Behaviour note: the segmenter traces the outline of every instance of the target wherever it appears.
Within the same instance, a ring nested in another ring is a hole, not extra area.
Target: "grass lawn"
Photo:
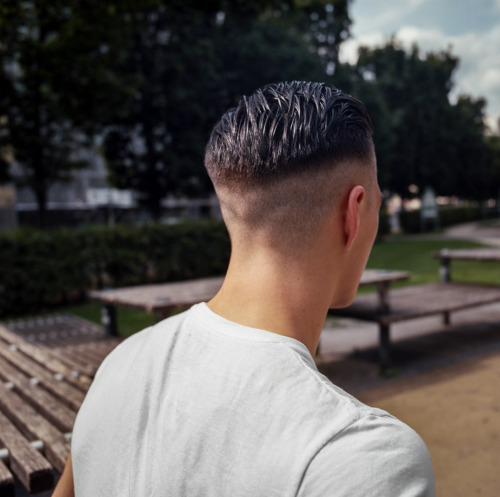
[[[455,249],[481,247],[482,245],[473,242],[457,240],[427,240],[395,237],[374,245],[367,267],[372,268],[402,270],[408,271],[411,275],[410,280],[406,282],[401,282],[393,286],[419,284],[439,281],[439,260],[431,257],[431,253],[444,248]],[[471,282],[492,283],[500,284],[500,264],[496,262],[452,261],[450,266],[452,280]]]
[[[439,260],[431,258],[431,252],[446,248],[451,249],[481,247],[481,245],[473,242],[454,240],[428,240],[406,237],[391,237],[386,241],[375,244],[368,263],[368,268],[403,270],[410,272],[411,276],[408,281],[395,283],[394,286],[420,284],[439,281]],[[500,284],[500,264],[496,262],[452,261],[451,266],[452,279],[462,281],[472,282],[495,283]],[[121,336],[128,336],[155,323],[154,316],[145,312],[119,307],[117,311],[118,328]],[[61,308],[55,312],[69,312],[96,323],[101,323],[101,306],[97,303],[85,303]],[[373,291],[373,288],[364,288],[359,291]]]

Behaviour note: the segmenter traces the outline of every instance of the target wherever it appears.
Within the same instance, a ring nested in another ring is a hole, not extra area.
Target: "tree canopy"
[[[100,138],[111,185],[136,191],[140,203],[157,219],[161,213],[161,201],[168,195],[205,195],[212,190],[203,166],[204,148],[213,125],[222,113],[244,95],[267,83],[292,79],[326,80],[365,101],[374,123],[381,187],[408,198],[410,184],[422,189],[431,185],[439,195],[457,195],[480,200],[495,197],[499,175],[497,139],[485,137],[484,115],[485,101],[464,95],[450,103],[454,74],[460,60],[449,50],[422,54],[416,45],[407,51],[394,38],[380,48],[362,48],[356,65],[338,63],[339,46],[350,36],[349,0],[210,0],[112,0],[105,2],[81,2],[74,0],[3,0],[0,4],[0,182],[8,179],[13,158],[23,174],[16,176],[18,184],[29,186],[36,194],[42,221],[49,187],[55,182],[69,178],[73,170],[87,165],[78,159],[78,150],[89,145],[96,135]]]
[[[361,48],[357,66],[342,66],[337,77],[366,103],[374,122],[375,132],[374,139],[377,151],[381,186],[406,198],[412,195],[408,188],[414,184],[420,192],[427,186],[432,186],[439,195],[453,195],[480,200],[491,198],[491,158],[484,138],[485,132],[484,115],[485,99],[475,100],[468,96],[460,96],[455,104],[450,102],[450,93],[453,87],[453,77],[459,61],[449,50],[422,55],[416,45],[407,51],[393,39],[384,46],[376,48]]]
[[[200,195],[212,190],[203,167],[204,148],[211,129],[224,110],[234,105],[240,97],[267,83],[295,79],[324,79],[325,67],[338,56],[338,46],[348,34],[347,0],[337,0],[331,4],[323,1],[295,1],[287,3],[272,1],[248,2],[166,2],[138,14],[134,22],[133,43],[126,55],[128,63],[124,70],[140,77],[135,102],[121,119],[116,119],[106,132],[104,150],[112,184],[122,188],[133,188],[139,195],[139,199],[154,217],[159,216],[161,199],[168,194]]]
[[[39,206],[40,224],[43,224],[48,189],[54,182],[69,179],[72,170],[86,166],[77,157],[78,150],[88,145],[90,137],[97,128],[96,124],[127,98],[127,78],[117,82],[110,68],[117,63],[110,60],[111,52],[109,48],[114,44],[122,44],[123,40],[117,33],[113,4],[108,2],[86,4],[69,0],[32,0],[21,2],[14,0],[3,0],[0,7],[0,175],[5,180],[10,177],[10,163],[13,158],[23,173],[14,178],[19,185],[28,186],[33,190]]]

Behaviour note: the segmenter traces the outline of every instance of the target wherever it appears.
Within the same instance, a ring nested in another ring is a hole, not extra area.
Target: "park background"
[[[99,2],[2,0],[0,8],[0,320],[7,322],[45,313],[71,312],[99,323],[100,308],[86,299],[90,289],[222,275],[229,256],[229,243],[203,163],[204,148],[211,129],[221,114],[242,96],[267,83],[292,79],[326,81],[363,100],[373,118],[380,184],[387,200],[382,210],[379,236],[368,266],[411,271],[410,285],[439,280],[438,262],[429,257],[434,249],[478,246],[483,240],[446,237],[446,228],[470,221],[487,230],[498,227],[500,184],[499,61],[496,46],[500,5],[492,1],[433,2],[410,0],[396,4],[355,0],[237,1],[190,1],[130,0]],[[458,264],[454,275],[465,281],[500,282],[500,272],[495,264]],[[149,314],[123,310],[118,317],[123,334],[130,334],[155,321]],[[431,187],[439,209],[439,225],[421,219],[420,197]],[[481,489],[487,496],[499,478],[489,472],[484,487],[473,476],[468,495]],[[452,22],[454,32],[438,32],[444,18]],[[369,368],[367,385],[374,385],[375,369]],[[439,495],[460,495],[449,487]],[[401,378],[408,372],[401,363]]]

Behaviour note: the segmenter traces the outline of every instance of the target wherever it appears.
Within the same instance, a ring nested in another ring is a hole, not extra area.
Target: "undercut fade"
[[[237,107],[228,110],[214,128],[206,148],[205,165],[214,185],[244,182],[262,184],[281,177],[323,168],[350,159],[363,161],[369,158],[373,148],[372,136],[373,132],[371,120],[362,102],[329,85],[322,83],[292,81],[268,85],[241,99]]]

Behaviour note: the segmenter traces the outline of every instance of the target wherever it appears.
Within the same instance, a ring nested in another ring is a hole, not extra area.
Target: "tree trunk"
[[[35,190],[35,194],[37,203],[38,211],[38,227],[43,230],[46,226],[47,198],[47,194],[46,189],[42,187]]]

